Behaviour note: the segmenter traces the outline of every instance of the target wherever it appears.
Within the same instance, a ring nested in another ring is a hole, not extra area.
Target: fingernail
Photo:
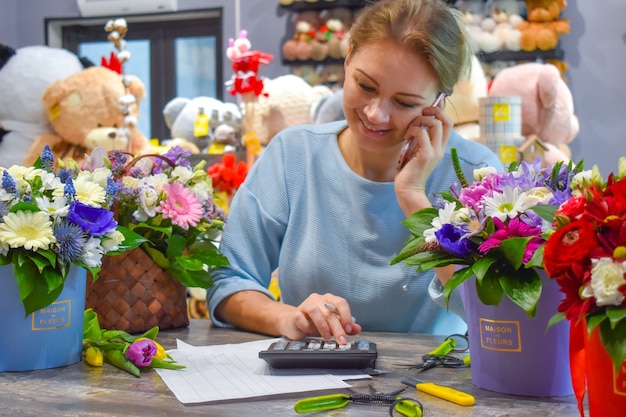
[[[344,330],[348,333],[350,333],[352,329],[352,325],[351,324],[347,324],[344,326]]]
[[[347,344],[347,340],[345,336],[339,336],[337,339],[338,344],[343,345]]]

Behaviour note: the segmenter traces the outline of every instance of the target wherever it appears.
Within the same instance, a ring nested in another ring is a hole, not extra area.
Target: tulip
[[[143,340],[138,340],[129,345],[125,352],[125,357],[129,360],[134,364],[139,367],[145,367],[150,366],[152,359],[157,353],[157,347],[154,341],[147,339],[141,339]]]
[[[155,344],[156,348],[157,349],[156,354],[153,355],[153,358],[160,359],[167,359],[168,357],[167,352],[166,354],[165,350],[162,345],[161,345],[157,342],[148,338],[142,337],[135,340],[137,341],[146,340],[150,340]]]
[[[92,366],[99,367],[103,366],[103,354],[101,350],[96,347],[91,346],[86,349],[85,354],[85,359],[88,364]]]

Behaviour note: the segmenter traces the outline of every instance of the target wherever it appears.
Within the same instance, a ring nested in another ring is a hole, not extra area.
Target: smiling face
[[[411,122],[422,113],[423,108],[431,105],[435,99],[439,90],[437,76],[424,58],[391,41],[378,41],[359,48],[348,56],[345,63],[346,75],[344,85],[344,111],[351,135],[357,146],[364,151],[391,155],[395,159],[404,142],[404,136]]]

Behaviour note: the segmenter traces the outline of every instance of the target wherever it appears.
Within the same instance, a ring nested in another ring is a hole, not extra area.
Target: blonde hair
[[[449,6],[442,0],[380,0],[366,6],[359,15],[350,30],[350,54],[354,53],[361,47],[369,43],[385,40],[393,41],[424,57],[438,77],[440,91],[447,95],[451,95],[458,80],[469,71],[472,52],[462,20],[462,12]]]

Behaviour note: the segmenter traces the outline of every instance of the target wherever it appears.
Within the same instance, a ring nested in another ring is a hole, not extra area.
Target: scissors
[[[338,393],[305,398],[297,401],[294,407],[295,411],[300,414],[341,408],[346,406],[351,403],[370,406],[375,405],[389,406],[389,416],[394,417],[397,415],[408,417],[423,417],[423,406],[419,401],[401,397],[397,395],[404,390],[404,388],[390,393],[381,393],[370,386],[370,394],[352,394]]]

